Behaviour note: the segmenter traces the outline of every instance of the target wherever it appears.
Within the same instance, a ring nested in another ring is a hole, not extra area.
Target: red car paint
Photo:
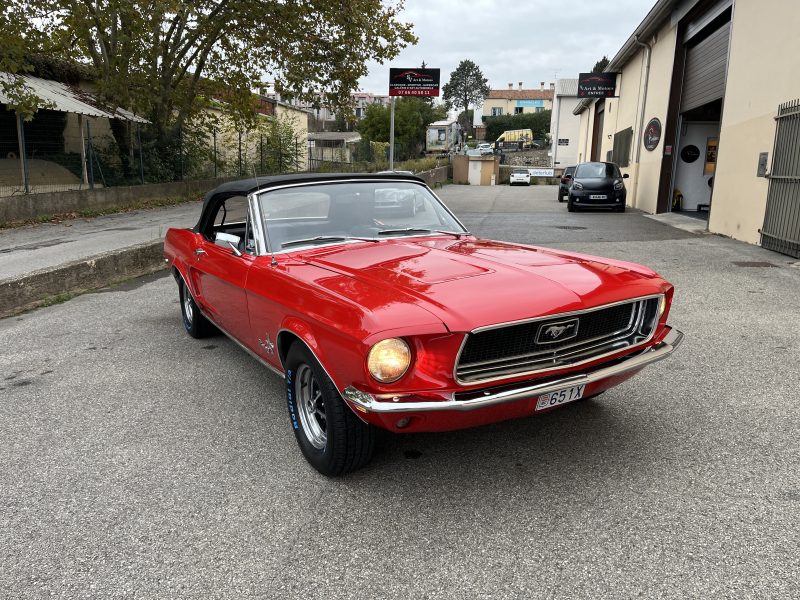
[[[654,294],[665,294],[668,305],[648,346],[656,345],[668,331],[665,325],[673,292],[672,286],[650,270],[634,264],[523,245],[483,240],[470,236],[433,236],[392,239],[303,249],[271,256],[235,256],[192,230],[169,229],[165,241],[165,258],[187,283],[202,311],[236,340],[276,370],[281,371],[287,341],[294,335],[307,343],[340,391],[349,386],[380,397],[396,397],[398,402],[442,401],[457,392],[537,379],[528,375],[512,376],[498,382],[461,385],[454,378],[455,359],[466,333],[478,327],[575,311]],[[352,402],[347,402],[364,421],[395,431],[445,431],[530,415],[534,413],[535,397],[465,412],[447,411],[402,414],[411,420],[403,430],[397,428],[397,415],[358,411]],[[368,374],[365,358],[373,343],[389,337],[402,337],[410,343],[415,358],[408,373],[392,385],[379,384]],[[586,396],[596,394],[631,377],[636,370],[586,386]],[[585,370],[615,357],[605,357],[580,368]],[[547,377],[578,370],[566,368],[548,372]],[[271,353],[261,342],[268,338],[277,346]]]

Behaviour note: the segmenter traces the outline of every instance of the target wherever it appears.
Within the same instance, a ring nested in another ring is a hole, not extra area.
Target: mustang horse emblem
[[[537,343],[542,343],[546,344],[568,340],[577,336],[579,323],[578,318],[568,320],[564,320],[559,322],[544,324],[540,327],[537,337]]]
[[[554,325],[549,327],[545,330],[544,334],[555,340],[559,338],[564,332],[573,327],[574,327],[574,323],[566,325]]]

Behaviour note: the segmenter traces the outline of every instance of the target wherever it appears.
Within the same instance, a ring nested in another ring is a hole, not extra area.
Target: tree
[[[146,116],[152,122],[153,146],[167,156],[186,126],[194,125],[205,104],[214,98],[223,101],[241,122],[255,120],[251,90],[267,75],[280,94],[336,107],[346,105],[360,77],[367,73],[366,61],[375,60],[381,63],[394,57],[406,45],[417,42],[410,25],[397,20],[403,2],[384,5],[383,0],[349,0],[347,10],[327,0],[282,1],[276,0],[7,0],[4,12],[4,39],[23,45],[27,53],[42,52],[52,56],[91,63],[97,75],[98,92],[105,102]],[[120,121],[113,132],[123,155],[130,133]]]
[[[543,139],[550,128],[551,110],[543,110],[545,111],[534,113],[525,113],[514,115],[508,115],[493,117],[488,117],[485,119],[486,129],[486,140],[491,141],[496,140],[505,130],[524,129],[531,129],[533,133],[534,139]]]
[[[608,65],[609,61],[608,57],[604,55],[601,59],[597,61],[592,69],[591,73],[602,73]]]
[[[434,105],[422,98],[412,97],[404,97],[397,99],[395,107],[395,144],[397,148],[397,155],[400,160],[414,157],[424,148],[427,125],[437,120],[445,119],[447,112],[443,105]],[[372,142],[389,142],[390,108],[376,103],[367,107],[365,116],[358,124],[358,130],[364,138]]]
[[[443,99],[448,109],[459,107],[468,112],[470,104],[477,106],[481,104],[490,91],[488,81],[483,75],[479,67],[470,60],[462,60],[456,69],[451,73],[449,81],[442,87]]]

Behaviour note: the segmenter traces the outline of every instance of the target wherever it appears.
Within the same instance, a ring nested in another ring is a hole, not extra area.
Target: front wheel
[[[305,345],[297,342],[290,348],[286,362],[286,382],[287,398],[290,420],[300,449],[306,459],[317,471],[327,476],[337,476],[359,469],[370,460],[374,447],[374,428],[361,421],[344,402],[333,383]]]
[[[571,198],[569,198],[567,202],[567,206],[568,212],[576,212],[577,210]]]

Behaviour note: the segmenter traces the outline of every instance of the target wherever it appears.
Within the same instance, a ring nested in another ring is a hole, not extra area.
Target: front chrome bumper
[[[379,399],[374,396],[351,387],[346,388],[342,394],[345,399],[354,404],[357,409],[363,412],[388,413],[426,412],[431,411],[470,411],[524,399],[574,386],[589,384],[636,370],[667,357],[676,349],[683,339],[683,333],[672,328],[662,341],[640,353],[613,365],[587,373],[567,376],[561,379],[538,384],[525,384],[521,387],[494,392],[486,391],[484,396],[473,399],[411,402],[389,401]]]

